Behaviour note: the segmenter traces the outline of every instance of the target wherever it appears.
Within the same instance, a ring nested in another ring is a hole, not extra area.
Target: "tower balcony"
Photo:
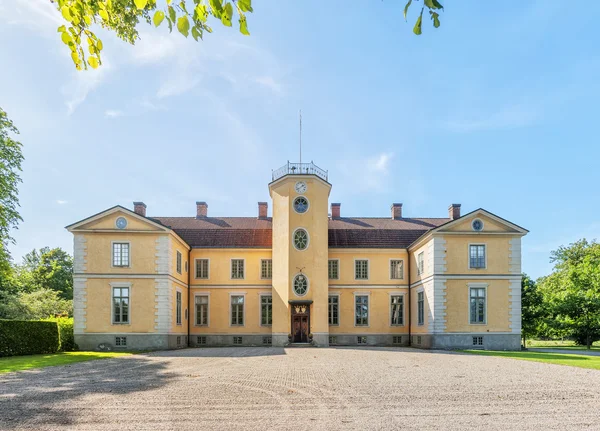
[[[288,160],[287,164],[277,169],[272,171],[272,181],[275,181],[287,175],[314,175],[328,182],[328,171],[322,169],[315,165],[312,161],[309,163],[290,163]]]

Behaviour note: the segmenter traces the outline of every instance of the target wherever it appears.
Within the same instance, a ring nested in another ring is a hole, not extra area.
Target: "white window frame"
[[[353,321],[354,327],[361,328],[366,328],[370,327],[371,319],[371,311],[370,313],[371,305],[371,300],[370,296],[371,296],[370,292],[354,292],[353,311],[352,315],[353,317]],[[367,324],[365,325],[357,325],[356,322],[356,297],[359,296],[366,296],[368,297],[367,306]]]
[[[194,279],[197,280],[209,280],[210,278],[210,259],[208,258],[195,258],[194,261]],[[202,260],[206,260],[207,262],[207,278],[197,277],[197,262]]]
[[[110,287],[110,298],[111,304],[110,323],[111,325],[124,326],[131,325],[132,321],[131,305],[132,303],[132,283],[124,282],[112,282],[108,284],[112,287]],[[128,321],[127,323],[119,322],[114,322],[114,288],[129,288]]]
[[[406,317],[407,319],[406,310],[406,293],[402,292],[389,292],[389,327],[404,327],[406,324]],[[392,324],[392,298],[397,296],[402,297],[402,324]]]
[[[261,281],[262,280],[268,280],[272,279],[272,274],[273,270],[272,263],[272,258],[264,258],[260,259],[260,265],[259,272]],[[262,272],[263,266],[263,262],[265,262],[266,261],[270,261],[270,267],[271,277],[263,277],[263,270]]]
[[[483,243],[469,243],[468,246],[468,268],[471,269],[478,270],[483,269],[487,269],[487,259],[488,255],[487,250],[487,244]],[[483,246],[484,248],[484,266],[482,267],[472,267],[471,264],[471,256],[470,249],[471,251],[471,246]]]
[[[176,314],[176,325],[178,326],[182,326],[183,318],[183,312],[184,314],[183,307],[183,294],[181,289],[177,288],[176,289],[176,296],[175,300],[176,310],[175,316]],[[180,309],[178,310],[177,298],[177,294],[179,294],[181,298],[180,301]],[[177,321],[177,316],[179,310],[179,317],[180,319],[178,323]]]
[[[467,283],[467,295],[468,300],[467,302],[469,310],[468,311],[468,324],[472,326],[479,326],[479,327],[487,325],[488,319],[488,283]],[[477,289],[481,288],[485,289],[484,314],[484,322],[480,323],[472,323],[471,320],[471,300],[470,302],[471,297],[470,293],[472,288],[476,288]]]
[[[131,242],[129,241],[120,241],[116,240],[111,242],[110,256],[111,262],[111,268],[131,268],[132,266],[132,251]],[[128,244],[128,264],[129,265],[125,266],[114,265],[114,245],[116,244]]]
[[[228,316],[229,314],[229,327],[246,327],[247,316],[246,309],[247,302],[246,298],[247,292],[235,292],[237,293],[229,292],[229,300],[228,305],[229,311]],[[244,298],[243,303],[243,324],[232,324],[232,296],[241,296]]]
[[[425,314],[426,316],[425,309],[425,293],[423,288],[421,288],[416,291],[417,297],[417,308],[416,312],[417,320],[417,326],[424,326],[425,324]],[[419,293],[423,293],[423,322],[419,322]]]
[[[328,296],[328,307],[327,305],[328,313],[328,323],[329,321],[329,309],[330,311],[329,297],[337,297],[338,315],[338,322],[337,324],[333,324],[329,323],[328,326],[340,327],[341,317],[340,309],[341,311],[340,293],[329,293]]]
[[[354,276],[354,280],[357,281],[366,281],[370,279],[370,259],[366,258],[356,258],[355,257],[353,266]],[[356,278],[356,262],[358,261],[366,261],[367,263],[367,278]]]
[[[305,273],[299,272],[292,277],[291,282],[291,290],[294,295],[295,296],[300,298],[305,297],[308,293],[310,289],[310,279]],[[303,275],[306,280],[307,287],[306,292],[302,295],[298,295],[295,290],[294,285],[295,280],[297,276],[302,275]]]
[[[389,274],[390,280],[403,280],[405,279],[404,274],[404,268],[405,266],[404,259],[398,258],[390,258],[389,261]],[[392,263],[393,261],[397,261],[402,262],[402,277],[398,278],[392,278]]]
[[[270,324],[263,324],[262,321],[262,298],[265,297],[271,297],[271,322],[273,319],[273,296],[271,292],[266,292],[262,293],[259,293],[259,326],[264,327],[272,327],[272,323]]]
[[[230,261],[230,269],[229,273],[230,277],[230,280],[244,280],[245,278],[246,270],[246,266],[245,259],[243,258],[231,258]],[[240,278],[238,277],[234,278],[233,275],[233,262],[234,260],[239,261],[240,259],[243,263],[242,277]]]
[[[183,257],[182,253],[178,250],[176,250],[176,271],[178,274],[182,274],[183,266]]]
[[[295,250],[299,252],[302,252],[307,251],[310,245],[310,237],[309,230],[306,228],[302,227],[298,227],[293,231],[292,236],[292,245]],[[301,230],[305,231],[305,232],[307,236],[307,243],[305,248],[303,249],[299,249],[296,247],[295,240],[295,235],[297,231],[298,231]]]
[[[331,280],[339,280],[340,278],[340,260],[339,258],[337,259],[328,259],[328,279]],[[329,262],[331,262],[333,261],[337,262],[337,277],[335,278],[330,278],[329,275]]]
[[[310,200],[304,195],[297,195],[299,196],[295,196],[292,201],[292,207],[295,213],[302,215],[308,213],[308,212],[310,208]],[[306,200],[307,204],[307,206],[306,211],[302,212],[298,212],[296,209],[295,205],[295,201],[300,198],[304,198]]]
[[[417,256],[417,275],[421,275],[425,273],[425,266],[424,251],[421,251]]]
[[[210,315],[211,317],[210,308],[210,292],[198,292],[194,293],[194,326],[199,327],[209,327],[210,325]],[[197,321],[197,315],[196,298],[199,297],[207,297],[207,324],[198,324]]]

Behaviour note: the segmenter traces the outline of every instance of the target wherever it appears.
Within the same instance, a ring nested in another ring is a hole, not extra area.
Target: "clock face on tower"
[[[298,181],[295,185],[295,191],[300,194],[306,193],[307,187],[306,183],[302,181]]]

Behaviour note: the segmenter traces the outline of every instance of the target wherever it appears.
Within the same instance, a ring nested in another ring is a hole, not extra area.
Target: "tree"
[[[171,0],[165,0],[164,7],[159,7],[157,0],[49,0],[54,3],[67,23],[58,28],[62,42],[70,49],[72,60],[78,70],[87,69],[88,65],[95,69],[102,64],[101,55],[103,44],[91,28],[96,24],[114,33],[124,41],[134,45],[139,38],[138,25],[142,21],[157,27],[165,22],[171,32],[174,26],[186,38],[191,34],[196,41],[203,38],[204,33],[212,33],[212,28],[208,25],[209,20],[219,22],[228,27],[233,26],[234,11],[238,17],[239,31],[245,35],[249,35],[246,13],[253,12],[251,0],[179,0],[176,4]],[[443,7],[438,0],[423,0],[421,10],[412,32],[419,36],[422,32],[423,14],[426,8],[435,28],[440,27],[439,12]],[[408,0],[404,9],[405,21],[411,5],[416,4],[421,0]]]
[[[11,295],[5,292],[0,292],[0,318],[5,319],[28,320],[36,320],[59,316],[72,316],[72,300],[67,300],[60,298],[58,292],[48,289],[39,289],[32,292],[22,292],[15,295]]]
[[[589,350],[593,342],[600,339],[600,244],[583,239],[565,247],[561,246],[558,250],[552,252],[552,260],[555,264],[554,273],[543,279],[542,291],[547,302],[554,321],[554,326],[567,331],[575,340],[579,344],[585,344]]]
[[[60,248],[51,249],[45,248],[39,252],[45,251],[40,256],[39,263],[33,271],[33,280],[37,288],[48,289],[58,292],[62,299],[73,299],[73,258],[66,252]]]
[[[8,243],[15,243],[11,235],[11,230],[16,227],[22,219],[18,211],[19,204],[18,199],[18,186],[21,181],[20,174],[22,170],[21,165],[23,160],[22,149],[22,144],[9,136],[9,133],[18,134],[18,131],[9,118],[4,110],[0,107],[0,289],[6,283],[2,281],[6,279],[10,270],[10,254],[8,250]]]
[[[522,275],[521,291],[522,317],[522,330],[523,346],[526,347],[526,340],[537,334],[538,328],[540,323],[540,319],[543,315],[544,310],[543,305],[543,297],[535,281],[525,274]]]
[[[157,27],[165,22],[171,32],[174,27],[186,38],[191,34],[196,41],[202,38],[205,32],[211,33],[212,29],[208,24],[209,16],[226,26],[231,28],[235,10],[237,14],[240,32],[245,35],[249,35],[246,17],[246,13],[253,11],[250,0],[181,0],[176,4],[170,0],[166,0],[164,7],[159,7],[156,0],[50,0],[55,4],[67,23],[58,28],[62,42],[67,45],[71,52],[71,57],[78,70],[85,69],[89,66],[96,68],[102,64],[101,58],[102,42],[91,29],[93,24],[98,24],[104,28],[114,32],[119,38],[133,45],[139,39],[138,24],[142,21]],[[87,43],[87,50],[83,47]]]

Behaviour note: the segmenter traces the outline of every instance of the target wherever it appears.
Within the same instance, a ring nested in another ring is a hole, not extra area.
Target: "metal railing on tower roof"
[[[311,161],[311,163],[290,163],[288,160],[287,164],[277,169],[272,171],[272,182],[287,175],[315,175],[324,180],[324,181],[328,181],[328,171],[322,169],[317,166]]]

